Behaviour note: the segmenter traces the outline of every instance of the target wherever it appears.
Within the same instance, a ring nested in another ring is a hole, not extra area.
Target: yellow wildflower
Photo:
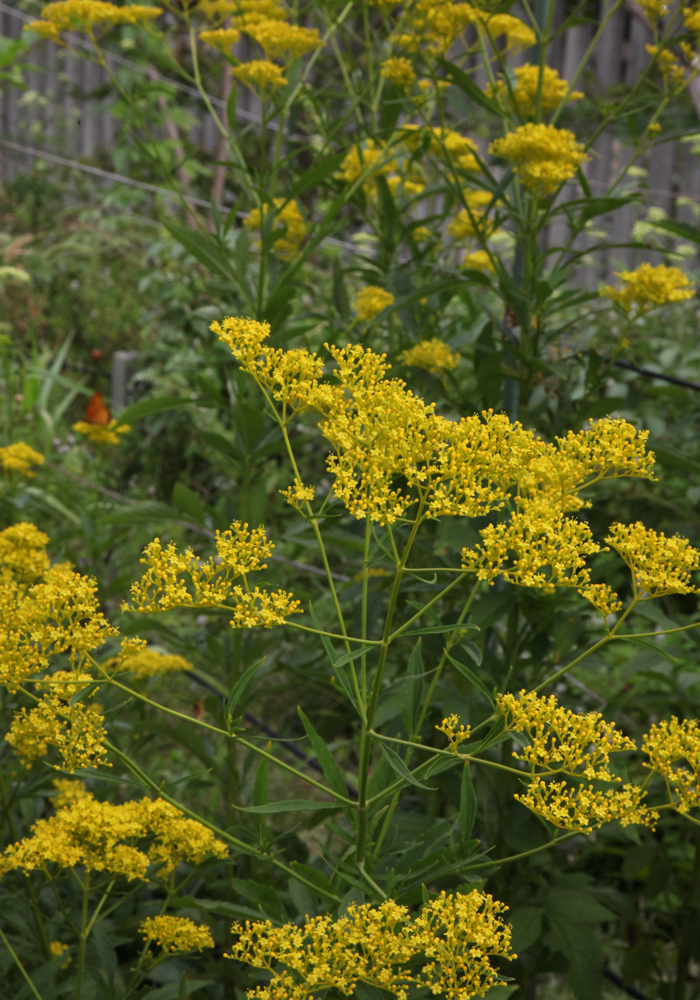
[[[495,14],[490,17],[482,15],[481,19],[489,35],[494,40],[505,34],[507,48],[520,49],[529,48],[536,44],[536,37],[531,28],[518,18],[508,14]]]
[[[252,60],[242,65],[231,69],[231,74],[242,83],[251,88],[257,88],[263,96],[268,92],[272,92],[286,85],[287,81],[280,66],[267,60]]]
[[[460,353],[452,351],[450,347],[438,338],[420,342],[402,353],[399,359],[406,365],[423,369],[433,374],[439,375],[457,368],[460,361]]]
[[[369,321],[373,319],[394,303],[395,299],[393,294],[378,286],[367,286],[358,292],[356,299],[356,312],[360,321]]]
[[[521,689],[518,699],[511,693],[499,694],[496,699],[498,707],[503,714],[506,730],[527,734],[530,745],[513,753],[513,757],[528,763],[532,774],[564,774],[572,776],[582,776],[589,780],[620,781],[609,769],[610,753],[636,749],[636,744],[617,730],[614,722],[607,722],[599,712],[575,713],[559,705],[554,695],[544,697]]]
[[[471,737],[471,727],[460,724],[457,714],[453,714],[448,717],[444,718],[441,723],[435,726],[436,729],[446,735],[448,739],[448,749],[456,754],[461,743],[468,741]]]
[[[120,441],[120,436],[130,431],[130,425],[124,424],[117,426],[117,419],[112,419],[106,424],[91,423],[84,421],[80,421],[72,425],[73,430],[85,436],[91,443],[99,445],[117,445]]]
[[[63,971],[70,965],[72,958],[70,954],[68,945],[58,940],[50,941],[49,948],[50,954],[52,958],[56,958],[64,956],[66,952],[68,952],[67,956],[60,966]]]
[[[398,47],[406,51],[427,53],[433,55],[444,55],[469,24],[477,22],[480,13],[467,3],[453,2],[449,0],[416,0],[407,11],[402,22],[393,34],[392,39]]]
[[[140,679],[176,672],[190,671],[194,668],[191,663],[183,657],[178,655],[161,653],[153,649],[147,648],[138,650],[120,661],[119,665],[122,669],[126,669],[136,677]]]
[[[49,559],[45,550],[50,538],[30,522],[20,522],[0,531],[0,580],[12,580],[22,584],[29,584],[44,574],[49,567]]]
[[[117,633],[100,612],[96,596],[97,583],[74,572],[69,563],[50,566],[29,586],[15,579],[0,576],[0,683],[13,693],[28,677],[48,669],[51,657],[69,652],[72,666],[76,668],[82,663],[87,653],[97,648]],[[39,559],[33,563],[32,574],[43,560],[39,552]]]
[[[363,143],[354,145],[343,159],[340,169],[336,176],[347,184],[354,184],[361,176],[366,175],[363,185],[364,190],[369,193],[372,189],[377,176],[389,174],[396,169],[396,160],[387,157],[385,144],[369,139]]]
[[[298,255],[307,233],[307,228],[297,204],[295,200],[287,201],[283,198],[275,198],[274,203],[274,208],[267,207],[262,211],[257,208],[252,210],[249,215],[244,221],[246,228],[260,231],[263,227],[263,216],[267,216],[268,212],[272,212],[274,225],[271,231],[273,235],[281,230],[283,234],[274,240],[273,247],[275,254],[282,260],[291,261]],[[265,228],[267,228],[267,218],[265,218]]]
[[[610,615],[619,613],[622,609],[623,605],[618,596],[607,584],[590,584],[578,590],[579,594],[587,600],[606,618]]]
[[[25,764],[30,764],[47,753],[50,746],[55,747],[61,754],[63,768],[73,773],[76,768],[95,767],[102,765],[111,766],[106,760],[104,719],[98,707],[81,700],[71,704],[71,699],[94,680],[89,674],[58,671],[39,682],[38,686],[48,692],[29,712],[24,708],[14,716],[10,729],[5,738]]]
[[[381,12],[382,14],[387,15],[398,5],[399,0],[369,0],[371,6]]]
[[[695,35],[700,35],[700,8],[696,9],[684,9],[683,11],[684,25],[689,32]]]
[[[160,8],[135,5],[117,6],[104,0],[61,0],[61,2],[50,3],[42,9],[40,21],[33,21],[26,25],[24,30],[29,30],[48,40],[59,41],[61,31],[91,31],[94,26],[102,24],[108,26],[130,24],[134,25],[143,24],[158,17],[162,12]]]
[[[16,473],[27,478],[33,478],[35,474],[31,466],[44,464],[44,456],[36,451],[24,442],[20,441],[0,448],[0,464],[5,473]]]
[[[656,64],[666,84],[674,90],[683,88],[686,83],[686,75],[683,65],[677,56],[670,49],[662,48],[657,45],[647,44],[646,49],[649,55],[656,59]],[[691,48],[689,52],[691,64],[695,54]]]
[[[692,547],[687,539],[679,535],[669,536],[647,528],[640,522],[629,525],[612,523],[606,542],[617,551],[631,570],[636,594],[654,598],[673,593],[700,593],[700,588],[694,584],[690,574],[700,569],[700,551]]]
[[[477,579],[488,581],[491,585],[497,576],[501,576],[510,582],[551,592],[561,586],[580,588],[589,584],[590,571],[586,566],[586,557],[600,551],[600,547],[593,539],[589,526],[584,522],[566,516],[559,510],[540,500],[528,502],[505,523],[490,525],[480,531],[482,541],[472,550],[462,549],[462,567],[476,573]]]
[[[639,0],[639,4],[649,20],[655,25],[661,18],[665,16],[668,10],[668,5],[661,0]]]
[[[487,217],[485,207],[490,205],[493,199],[491,193],[483,190],[464,191],[464,198],[466,205],[448,225],[448,231],[455,240],[461,240],[478,236],[483,237],[490,234],[496,226],[496,221]]]
[[[644,263],[633,271],[615,272],[615,276],[621,279],[620,287],[605,286],[600,294],[611,299],[623,308],[627,313],[639,316],[663,305],[693,299],[695,292],[695,286],[679,268],[663,265],[653,266],[648,263]]]
[[[201,863],[209,854],[222,859],[228,852],[225,844],[200,822],[186,818],[176,807],[161,799],[151,800],[146,798],[117,805],[98,801],[81,786],[77,794],[66,794],[64,786],[55,802],[56,810],[54,816],[34,822],[29,836],[9,846],[0,857],[0,875],[18,869],[26,873],[55,865],[60,869],[82,866],[87,872],[98,871],[132,880],[145,878],[150,865],[156,865],[159,874],[166,877],[182,862]]]
[[[200,0],[196,11],[212,21],[232,18],[232,26],[239,29],[246,25],[265,20],[287,20],[291,12],[276,0]]]
[[[499,917],[507,907],[475,889],[468,894],[441,892],[438,897],[426,903],[413,919],[407,908],[389,899],[374,907],[369,904],[350,904],[343,916],[335,919],[327,915],[305,919],[304,925],[288,924],[273,928],[271,921],[234,923],[232,930],[238,939],[227,956],[254,967],[273,971],[269,986],[255,988],[256,1000],[269,1000],[284,996],[298,1000],[330,987],[350,996],[359,981],[391,992],[400,1000],[405,1000],[411,984],[461,1000],[482,994],[499,979],[490,962],[491,957],[515,958],[510,949],[510,930]]]
[[[323,45],[318,30],[302,27],[277,20],[269,19],[250,24],[246,24],[243,30],[261,46],[267,58],[278,58],[287,52],[292,60],[298,58]]]
[[[215,48],[225,55],[230,55],[232,46],[239,40],[241,32],[238,28],[219,28],[221,29],[203,31],[199,33],[199,39],[203,42]]]
[[[220,340],[227,344],[243,369],[250,374],[267,390],[272,394],[273,399],[294,411],[308,404],[309,394],[316,388],[323,373],[323,362],[318,356],[303,349],[294,349],[286,352],[263,345],[270,332],[269,324],[247,319],[228,317],[222,323],[214,322],[209,329],[217,334]]]
[[[398,88],[405,91],[410,89],[416,78],[416,73],[410,60],[404,57],[392,57],[385,60],[381,63],[381,76],[388,80]]]
[[[548,66],[543,67],[541,89],[539,84],[540,72],[539,66],[528,64],[515,68],[515,79],[509,88],[505,80],[500,75],[496,85],[488,88],[487,93],[492,97],[497,97],[506,105],[511,107],[522,117],[533,117],[536,113],[538,88],[540,90],[541,112],[546,114],[556,109],[566,95],[568,87],[567,81],[560,77],[558,71]],[[584,94],[578,91],[571,91],[566,102],[583,99]]]
[[[529,809],[559,828],[588,834],[608,822],[618,821],[623,826],[637,824],[654,827],[659,813],[644,804],[646,793],[642,788],[629,784],[603,791],[594,790],[592,786],[580,785],[573,787],[564,782],[546,782],[542,779],[533,782],[525,793],[513,796]]]
[[[197,924],[188,918],[165,915],[160,915],[144,919],[139,927],[142,937],[147,941],[154,940],[166,952],[170,954],[184,954],[191,952],[214,947],[214,942],[209,927]]]
[[[189,548],[179,553],[172,541],[164,550],[158,537],[146,546],[141,562],[149,567],[142,579],[131,585],[132,605],[125,604],[122,610],[140,613],[156,613],[179,607],[223,607],[233,615],[230,624],[235,628],[270,627],[283,623],[285,617],[300,612],[299,603],[286,591],[266,592],[257,587],[250,591],[246,574],[267,567],[263,560],[270,553],[274,545],[266,540],[264,527],[249,531],[248,525],[234,522],[229,530],[216,533],[217,559],[199,560]],[[242,577],[243,587],[232,582]]]
[[[669,721],[665,720],[652,726],[649,732],[643,738],[642,748],[649,758],[649,762],[643,765],[660,774],[664,779],[669,795],[669,799],[678,811],[683,814],[700,804],[700,727],[696,720],[679,721],[675,716]],[[678,800],[674,802],[672,795],[678,795]]]
[[[298,510],[301,510],[302,505],[312,501],[315,493],[315,488],[312,486],[307,486],[298,479],[295,479],[293,485],[279,492],[284,496],[288,503]]]
[[[475,142],[453,130],[430,126],[420,127],[406,122],[400,129],[404,143],[412,150],[418,149],[419,144],[427,138],[430,153],[455,168],[470,171],[478,171],[479,165],[476,156],[478,148]]]
[[[483,250],[478,250],[466,255],[463,259],[462,263],[462,267],[466,269],[473,269],[482,271],[486,273],[495,273],[495,269],[491,257],[487,251]]]
[[[589,158],[581,145],[576,142],[574,134],[568,130],[549,125],[528,123],[492,142],[489,148],[491,153],[500,157],[513,165],[515,173],[526,188],[539,196],[551,195],[560,185],[574,176],[578,167]]]

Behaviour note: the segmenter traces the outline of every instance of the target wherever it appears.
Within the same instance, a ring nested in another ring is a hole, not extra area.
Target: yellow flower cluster
[[[427,142],[428,151],[443,162],[456,169],[474,172],[479,171],[479,164],[476,156],[478,148],[475,142],[453,130],[440,127],[424,126],[419,126],[404,122],[400,130],[403,142],[411,151],[416,150],[422,142]]]
[[[600,551],[600,546],[594,541],[588,523],[569,517],[546,502],[530,501],[521,510],[512,514],[507,522],[489,525],[480,532],[482,541],[472,550],[462,550],[462,567],[476,573],[477,579],[492,582],[498,575],[517,585],[536,588],[549,592],[563,586],[580,589],[590,582],[590,572],[586,565],[586,558]]]
[[[487,217],[487,208],[493,200],[492,194],[484,190],[470,190],[463,193],[465,205],[448,225],[448,231],[455,240],[462,240],[474,237],[484,238],[492,233],[496,225],[495,221]]]
[[[280,491],[289,504],[299,510],[301,510],[303,504],[312,502],[316,489],[312,486],[307,486],[298,479],[295,479],[293,485],[285,489]]]
[[[370,517],[380,524],[391,524],[418,503],[419,517],[479,516],[502,507],[508,498],[522,507],[519,521],[521,561],[512,571],[517,578],[548,587],[553,578],[581,588],[590,584],[583,557],[598,550],[585,523],[563,517],[564,512],[585,506],[577,492],[602,479],[626,476],[650,478],[653,456],[645,454],[647,432],[639,433],[625,420],[592,421],[590,428],[548,444],[504,416],[487,413],[453,421],[435,415],[434,406],[413,395],[402,380],[385,378],[388,368],[384,357],[355,345],[342,349],[326,345],[335,363],[334,383],[322,382],[324,365],[317,355],[301,349],[287,352],[266,347],[270,326],[249,319],[229,318],[210,327],[228,345],[244,370],[251,374],[273,402],[283,403],[281,421],[289,420],[288,406],[294,413],[308,406],[322,413],[321,431],[334,449],[327,466],[335,478],[334,493],[357,518]],[[464,557],[472,569],[485,569],[484,579],[492,579],[506,568],[507,545],[498,547],[502,526],[491,539],[500,553],[494,564],[474,553]],[[550,558],[555,558],[557,573],[544,572]]]
[[[573,133],[565,129],[559,129],[551,125],[528,123],[492,142],[489,148],[491,153],[509,162],[525,188],[539,196],[551,195],[562,184],[574,176],[578,167],[589,158],[581,145],[577,142]]]
[[[471,738],[471,727],[460,724],[457,714],[453,714],[448,717],[444,718],[441,723],[435,726],[436,729],[446,735],[448,739],[448,749],[456,754],[460,745]]]
[[[434,338],[429,340],[423,341],[402,352],[400,359],[405,365],[416,367],[437,375],[441,375],[458,367],[460,360],[460,353],[452,351],[450,347],[438,338]]]
[[[683,10],[683,16],[685,28],[692,34],[696,35],[700,35],[700,8],[697,9],[687,8]]]
[[[72,429],[86,437],[91,443],[99,445],[118,445],[121,439],[120,436],[130,431],[131,427],[127,424],[122,424],[117,427],[117,420],[113,418],[106,424],[91,423],[84,421],[79,421],[72,425]]]
[[[491,15],[467,3],[444,0],[409,0],[404,6],[404,13],[391,37],[393,44],[407,52],[434,55],[445,55],[456,40],[470,24],[480,24],[485,31],[485,37],[495,40],[505,35],[507,48],[525,48],[535,44],[535,35],[523,21],[509,14],[499,14]],[[384,0],[376,0],[375,4],[388,13],[395,5]]]
[[[190,548],[180,553],[172,541],[164,550],[158,537],[147,545],[140,562],[149,567],[142,578],[131,585],[132,605],[124,604],[122,610],[143,613],[157,613],[180,607],[220,607],[232,613],[230,624],[233,628],[270,627],[283,623],[285,617],[300,612],[299,603],[286,591],[268,592],[249,588],[247,578],[249,573],[266,568],[265,560],[275,546],[266,539],[264,528],[249,530],[248,525],[237,521],[225,532],[216,532],[216,556],[205,561],[198,559]],[[240,576],[243,585],[233,584]]]
[[[58,781],[55,815],[32,824],[30,836],[9,846],[0,856],[0,876],[10,871],[21,870],[26,874],[53,864],[63,869],[81,866],[87,871],[105,872],[128,879],[144,879],[150,866],[155,864],[159,875],[167,876],[182,862],[200,864],[209,854],[222,859],[228,854],[226,846],[201,823],[184,817],[178,809],[162,799],[151,800],[146,798],[117,805],[97,801],[81,782]]]
[[[669,721],[663,721],[652,726],[648,734],[643,737],[642,748],[649,758],[649,763],[645,762],[644,766],[656,771],[664,778],[671,802],[680,813],[685,814],[690,809],[700,804],[700,726],[696,720],[679,721],[675,716]],[[678,795],[678,800],[674,801],[672,795]]]
[[[100,646],[117,633],[99,610],[96,594],[96,582],[74,572],[69,563],[48,567],[40,546],[24,548],[27,563],[4,575],[9,566],[6,561],[0,581],[0,683],[13,693],[28,678],[49,668],[50,658],[68,652],[73,670],[79,672],[87,654]],[[30,579],[43,567],[43,572],[30,583],[21,576],[23,570]],[[4,533],[0,533],[0,556],[2,551]]]
[[[164,654],[152,649],[146,648],[137,650],[132,655],[120,660],[119,667],[127,670],[135,676],[140,679],[176,672],[192,671],[192,664],[182,656],[171,654]]]
[[[197,12],[214,21],[231,19],[226,26],[202,31],[199,35],[200,40],[216,48],[226,56],[230,56],[231,48],[243,32],[259,45],[264,54],[265,59],[254,59],[231,69],[231,74],[246,86],[257,88],[263,97],[287,84],[282,67],[271,60],[282,59],[285,65],[323,45],[318,29],[299,26],[288,21],[289,11],[275,0],[201,0]]]
[[[351,904],[343,917],[318,916],[307,920],[303,925],[289,924],[274,928],[270,921],[232,925],[237,940],[227,957],[273,973],[269,985],[255,988],[247,993],[251,1000],[306,1000],[331,987],[349,996],[360,981],[390,992],[400,1000],[405,1000],[411,984],[460,1000],[483,994],[500,979],[490,962],[491,957],[515,958],[510,949],[510,930],[499,917],[507,907],[475,889],[466,895],[441,893],[412,918],[407,908],[389,899],[377,906]],[[420,967],[415,966],[415,959],[422,959]]]
[[[161,915],[144,919],[139,927],[142,936],[147,942],[154,940],[166,952],[170,954],[185,954],[191,952],[214,947],[214,942],[209,928],[204,925],[199,925],[188,918],[165,915]]]
[[[605,540],[622,558],[631,570],[636,593],[654,598],[673,593],[700,593],[700,587],[694,585],[690,574],[700,569],[700,551],[692,547],[686,538],[676,535],[670,537],[646,528],[640,521],[630,525],[615,523],[610,527],[610,533]]]
[[[245,26],[243,30],[261,47],[267,58],[280,58],[287,53],[289,61],[298,58],[323,45],[318,30],[287,23],[276,19],[266,19]]]
[[[644,263],[633,271],[616,272],[615,276],[621,279],[620,287],[605,286],[600,294],[611,299],[619,305],[629,314],[640,316],[653,309],[669,303],[684,301],[693,298],[695,291],[695,285],[690,283],[688,278],[679,268],[662,265],[654,266]]]
[[[287,81],[280,66],[268,60],[252,60],[246,63],[231,69],[231,75],[245,85],[251,88],[257,88],[263,96],[286,85]]]
[[[44,456],[36,451],[24,442],[20,441],[0,448],[0,465],[5,473],[15,473],[32,479],[35,474],[32,470],[32,466],[44,464]]]
[[[488,85],[487,94],[500,100],[503,105],[513,110],[522,118],[534,117],[537,110],[537,98],[539,90],[541,112],[546,114],[556,109],[566,95],[568,87],[567,81],[561,78],[557,70],[547,66],[542,68],[542,79],[540,87],[540,67],[532,64],[526,64],[515,69],[515,81],[509,84],[501,75],[495,85]],[[567,102],[582,99],[584,95],[578,91],[573,91],[568,95]]]
[[[307,228],[296,201],[292,200],[285,202],[285,198],[275,198],[274,207],[268,206],[262,211],[258,207],[252,210],[244,222],[246,228],[259,231],[270,228],[270,234],[282,233],[274,239],[273,248],[276,255],[282,260],[291,261],[298,255],[307,233]],[[267,214],[272,214],[272,221],[268,223]]]
[[[49,567],[49,560],[46,549],[50,538],[30,522],[21,522],[0,531],[0,583],[14,581],[20,584],[28,584],[33,582],[44,574]]]
[[[416,73],[410,60],[404,57],[390,57],[382,62],[381,67],[381,76],[391,82],[398,88],[405,91],[409,90],[416,79]]]
[[[229,55],[232,47],[240,38],[241,32],[239,28],[220,28],[216,29],[203,31],[199,33],[199,39],[225,55]]]
[[[652,24],[656,24],[668,11],[668,5],[662,0],[639,0],[639,4],[645,14]]]
[[[610,753],[637,749],[636,744],[617,730],[614,722],[607,722],[600,713],[594,712],[583,714],[573,712],[559,705],[555,696],[541,697],[535,693],[521,690],[518,698],[509,693],[497,695],[497,705],[503,715],[506,730],[527,734],[530,744],[519,752],[513,751],[513,757],[528,763],[532,774],[566,774],[572,776],[582,776],[589,780],[620,781],[609,769]]]
[[[355,309],[359,320],[365,322],[373,319],[394,303],[395,299],[393,294],[378,286],[367,286],[359,291],[356,297]]]
[[[41,13],[42,20],[33,21],[26,25],[24,30],[29,30],[48,40],[59,41],[61,31],[91,31],[95,25],[115,26],[129,24],[133,25],[146,23],[158,17],[162,12],[160,8],[137,5],[118,6],[105,0],[62,0],[59,2],[51,3],[44,7]]]
[[[490,255],[486,250],[478,250],[465,255],[462,262],[462,267],[466,269],[473,269],[489,273],[495,273],[495,268]]]
[[[56,958],[64,956],[66,952],[69,952],[69,947],[65,943],[58,940],[50,941],[49,948],[50,954],[52,958]],[[68,954],[61,965],[61,969],[65,969],[70,965],[72,958],[70,954]]]
[[[27,766],[48,753],[49,747],[55,747],[61,755],[63,768],[72,773],[78,768],[88,768],[106,764],[106,749],[103,742],[107,735],[103,725],[104,719],[97,706],[87,704],[85,699],[71,703],[71,699],[94,681],[90,674],[65,671],[57,671],[37,683],[37,687],[47,692],[29,712],[23,707],[14,717],[5,739]]]
[[[369,194],[373,189],[374,183],[377,177],[389,174],[396,169],[396,161],[389,156],[386,151],[386,144],[376,142],[372,139],[354,145],[345,156],[336,176],[347,184],[354,184],[361,176],[366,175],[362,188]]]
[[[672,50],[648,43],[645,48],[649,55],[656,59],[656,64],[667,86],[674,90],[684,89],[686,82],[686,74],[683,64]],[[692,47],[681,43],[681,49],[692,65],[692,60],[696,57]]]
[[[649,826],[653,829],[659,813],[644,804],[646,792],[638,786],[626,784],[621,787],[602,791],[583,785],[573,787],[564,782],[547,782],[541,780],[533,782],[525,793],[515,795],[516,799],[529,809],[559,828],[588,834],[608,822],[618,821],[623,826],[634,824]]]

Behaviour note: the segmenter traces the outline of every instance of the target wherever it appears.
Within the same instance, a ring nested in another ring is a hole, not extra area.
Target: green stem
[[[38,1000],[43,1000],[35,985],[24,968],[19,958],[0,927],[0,938],[8,951],[28,986],[33,996]]]
[[[75,996],[76,1000],[82,1000],[84,970],[87,939],[89,933],[88,916],[90,872],[86,871],[83,887],[83,897],[79,946],[79,950]]]
[[[268,760],[299,779],[315,787],[346,805],[356,806],[356,802],[343,796],[281,760],[269,752],[242,738],[225,730],[188,715],[179,712],[153,700],[116,680],[109,677],[99,664],[92,660],[96,667],[103,673],[107,682],[153,708],[189,724],[197,726],[215,734],[235,741],[246,749]]]
[[[556,838],[550,842],[531,849],[499,860],[495,860],[471,866],[466,870],[471,871],[497,866],[495,867],[499,867],[506,864],[538,853],[551,848],[567,841],[578,835],[580,831],[572,831],[562,836]]]
[[[335,902],[340,902],[340,897],[308,880],[303,875],[277,859],[270,852],[264,852],[221,829],[204,818],[198,815],[176,800],[161,788],[125,754],[110,742],[105,740],[105,746],[120,759],[129,770],[148,788],[161,798],[171,804],[186,816],[203,825],[221,839],[249,855],[268,862],[289,876],[294,878],[315,892]]]

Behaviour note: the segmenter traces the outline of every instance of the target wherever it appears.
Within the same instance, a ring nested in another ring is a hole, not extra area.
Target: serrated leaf
[[[380,741],[379,746],[381,751],[387,762],[392,768],[402,779],[408,783],[424,790],[431,791],[436,789],[426,785],[419,781],[409,769],[399,755],[391,748]]]

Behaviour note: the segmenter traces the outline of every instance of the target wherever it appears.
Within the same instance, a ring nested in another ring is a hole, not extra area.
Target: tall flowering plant
[[[675,266],[642,264],[599,292],[570,286],[591,220],[624,204],[624,170],[594,199],[584,172],[598,134],[633,113],[647,116],[635,150],[641,156],[658,135],[664,109],[686,86],[698,32],[695,8],[642,4],[654,39],[648,67],[631,91],[603,110],[588,137],[570,130],[588,59],[620,2],[610,3],[570,81],[546,64],[556,4],[515,15],[508,6],[415,0],[401,5],[324,3],[293,10],[274,0],[210,0],[142,6],[63,0],[48,5],[29,30],[62,45],[85,33],[91,56],[109,73],[154,171],[184,197],[199,180],[173,168],[137,95],[109,68],[109,29],[136,30],[164,65],[197,89],[220,131],[219,186],[210,218],[166,225],[216,280],[216,295],[231,304],[210,327],[231,394],[241,516],[210,532],[209,549],[158,536],[143,549],[143,571],[114,622],[99,607],[96,582],[50,556],[49,538],[26,521],[0,532],[0,677],[14,709],[6,738],[15,762],[0,786],[6,807],[49,766],[59,771],[44,815],[23,816],[0,858],[0,875],[28,893],[37,927],[36,972],[18,955],[16,934],[0,929],[16,982],[42,997],[42,974],[83,998],[94,986],[121,998],[157,996],[164,964],[222,943],[212,997],[240,987],[261,1000],[387,990],[402,1000],[413,990],[464,1000],[528,979],[516,964],[518,941],[532,944],[522,906],[512,925],[492,890],[524,859],[558,856],[610,828],[634,838],[677,817],[698,826],[700,742],[696,720],[670,715],[642,726],[566,707],[569,678],[586,692],[585,667],[631,646],[660,649],[668,636],[694,630],[700,550],[623,513],[599,531],[603,492],[656,479],[647,433],[624,418],[580,412],[575,427],[545,436],[532,399],[552,354],[581,310],[617,309],[625,337],[642,315],[693,296],[690,280]],[[498,368],[501,397],[475,414],[459,399],[460,329],[480,298]],[[297,669],[292,690],[309,757],[269,726],[262,742],[247,710],[253,691],[275,700],[282,659]],[[137,739],[149,731],[204,764],[182,793],[176,759],[160,774]],[[215,645],[200,644],[197,664],[176,652],[190,620],[220,623],[222,669],[208,669]],[[581,625],[567,657],[544,642],[532,608],[555,623],[554,607]],[[268,534],[254,480],[272,453],[284,479]],[[209,709],[183,710],[170,696],[184,676],[209,691]],[[562,947],[578,997],[590,997],[575,945]],[[236,106],[245,89],[256,95],[260,123],[242,128]],[[130,961],[94,962],[110,930]],[[685,599],[683,624],[656,621],[652,610]],[[482,117],[479,141],[458,120],[464,100]],[[567,222],[563,245],[545,247],[542,233],[555,220]],[[228,115],[217,113],[207,88],[221,72]],[[330,240],[356,249],[351,263],[323,256]],[[114,797],[87,789],[96,774],[119,783]],[[329,735],[318,718],[329,704],[344,721]],[[585,973],[599,975],[595,939],[579,937],[594,954]],[[316,287],[330,290],[327,310],[312,302]],[[507,828],[511,814],[527,832],[520,842]],[[475,56],[488,83],[477,87],[472,70]],[[140,625],[169,649],[133,634]],[[510,54],[525,50],[530,60],[513,67]]]

